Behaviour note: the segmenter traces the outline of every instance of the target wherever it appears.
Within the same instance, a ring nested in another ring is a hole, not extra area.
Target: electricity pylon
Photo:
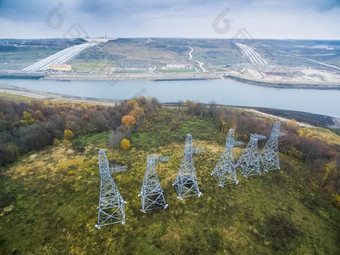
[[[94,226],[99,229],[103,226],[112,224],[119,223],[125,224],[125,206],[126,202],[123,199],[110,173],[110,169],[108,161],[104,150],[99,150],[99,165],[101,178],[100,195],[99,201],[98,224]]]
[[[250,140],[247,145],[245,149],[242,153],[238,161],[235,166],[235,168],[240,168],[241,174],[242,172],[243,177],[247,177],[249,176],[258,174],[261,175],[259,160],[258,145],[258,140],[265,139],[266,137],[262,135],[255,134],[251,134],[250,136]]]
[[[201,194],[199,190],[197,179],[194,166],[193,159],[193,154],[196,153],[204,152],[204,150],[199,148],[194,148],[193,144],[192,135],[187,133],[185,144],[185,148],[184,155],[173,186],[175,186],[179,199],[183,199],[183,198],[197,195],[199,198]]]
[[[281,121],[276,121],[272,129],[271,135],[260,154],[260,164],[263,170],[263,171],[268,172],[269,170],[273,170],[277,169],[280,170],[279,151],[278,138],[287,134],[280,132]]]
[[[226,184],[231,184],[235,183],[238,184],[238,181],[235,166],[233,150],[234,146],[238,146],[244,144],[241,142],[235,141],[235,138],[234,129],[230,128],[226,139],[226,143],[225,148],[220,157],[212,173],[210,174],[215,177],[218,182],[218,185],[222,187]]]
[[[143,182],[141,190],[139,197],[141,197],[142,208],[142,212],[146,212],[155,209],[161,208],[165,209],[169,206],[166,204],[162,188],[161,187],[158,175],[156,169],[156,163],[162,162],[166,162],[170,159],[167,157],[159,157],[153,154],[147,156],[147,165]]]

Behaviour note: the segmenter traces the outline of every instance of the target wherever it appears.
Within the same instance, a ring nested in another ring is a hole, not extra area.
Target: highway
[[[86,43],[69,47],[54,54],[31,65],[21,70],[24,71],[45,71],[47,70],[49,65],[54,64],[65,64],[84,50],[90,47],[92,47],[98,44],[97,42],[88,42]]]
[[[238,43],[235,44],[241,49],[252,64],[257,65],[268,65],[268,62],[264,59],[251,47],[244,44]]]

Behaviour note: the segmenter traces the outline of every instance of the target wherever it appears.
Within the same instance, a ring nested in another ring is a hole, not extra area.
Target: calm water
[[[180,100],[185,101],[188,99],[207,103],[214,101],[219,104],[239,106],[246,106],[263,107],[292,110],[302,111],[331,116],[340,118],[340,90],[314,90],[269,88],[244,84],[228,80],[211,80],[189,81],[164,81],[160,82],[146,81],[121,81],[117,82],[101,81],[77,81],[67,82],[36,80],[12,79],[0,79],[0,83],[36,90],[65,94],[75,96],[99,98],[112,99],[127,99],[136,96],[151,96],[156,98],[161,102],[176,102]]]

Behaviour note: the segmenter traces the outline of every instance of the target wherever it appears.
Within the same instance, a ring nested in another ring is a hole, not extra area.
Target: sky
[[[203,0],[67,0],[57,1],[53,0],[0,0],[0,38],[54,38],[86,36],[93,37],[174,37],[197,38],[232,38],[240,35],[239,31],[246,31],[247,37],[258,38],[287,39],[333,39],[340,40],[340,0]]]

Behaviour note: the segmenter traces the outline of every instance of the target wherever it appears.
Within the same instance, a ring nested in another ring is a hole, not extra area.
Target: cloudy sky
[[[234,36],[239,29],[245,28],[252,37],[257,38],[292,39],[340,39],[340,0],[223,0],[102,0],[64,0],[60,1],[50,0],[0,0],[0,38],[59,38],[65,35],[71,37],[76,34],[82,34],[94,37],[106,35],[110,37],[167,37],[230,38]]]

